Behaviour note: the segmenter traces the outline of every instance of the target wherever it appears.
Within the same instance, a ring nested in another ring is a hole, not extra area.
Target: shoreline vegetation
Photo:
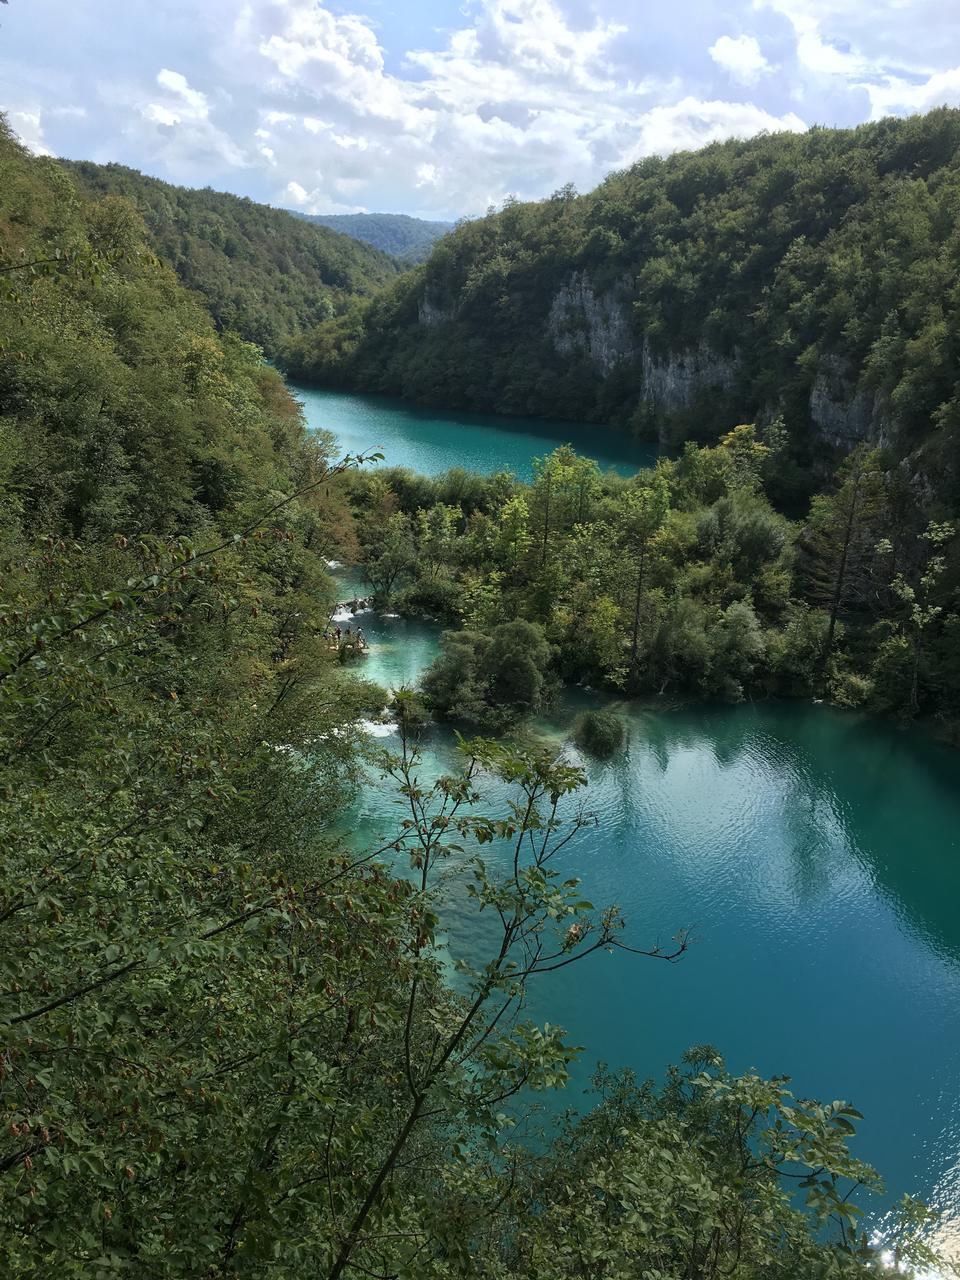
[[[362,469],[377,454],[338,459],[330,436],[307,432],[296,404],[257,346],[218,326],[157,252],[136,205],[114,194],[91,200],[56,161],[31,155],[0,129],[0,848],[0,1252],[11,1280],[357,1277],[438,1280],[640,1275],[881,1277],[887,1248],[903,1270],[936,1264],[924,1241],[934,1217],[907,1197],[879,1242],[857,1198],[883,1184],[849,1149],[860,1115],[849,1103],[797,1100],[784,1080],[730,1074],[716,1050],[700,1045],[657,1087],[601,1073],[590,1112],[564,1121],[535,1153],[516,1141],[504,1103],[565,1084],[575,1051],[559,1028],[527,1019],[525,993],[537,976],[624,950],[649,967],[682,961],[687,935],[661,946],[637,934],[615,904],[590,904],[553,859],[586,818],[565,816],[560,800],[582,792],[584,773],[550,752],[483,737],[465,742],[457,769],[429,784],[420,775],[418,702],[399,696],[400,749],[380,759],[398,801],[396,827],[359,853],[331,834],[361,780],[370,744],[356,725],[379,708],[383,691],[349,676],[322,638],[336,598],[327,562],[360,559],[379,596],[456,616],[430,695],[443,714],[506,728],[579,662],[614,685],[704,689],[736,698],[771,681],[828,686],[852,702],[891,698],[913,712],[956,697],[951,530],[869,453],[853,454],[801,532],[771,506],[764,487],[781,451],[776,429],[743,427],[631,481],[613,481],[564,449],[545,459],[532,486],[462,474],[436,481]],[[449,875],[497,928],[490,951],[444,982],[441,941]],[[483,814],[486,776],[510,789],[508,814]],[[809,601],[792,595],[795,553],[809,566]]]
[[[811,702],[830,711],[869,720],[876,718],[900,730],[917,732],[925,739],[950,748],[960,748],[960,724],[954,720],[946,721],[931,714],[914,717],[884,713],[863,705],[847,705],[817,697],[807,698],[804,694],[751,693],[745,700],[754,703],[782,700],[786,702]],[[730,706],[730,702],[719,697],[705,698],[697,693],[677,691],[668,695],[650,691],[631,694],[612,688],[597,688],[582,680],[562,683],[559,688],[567,691],[580,690],[612,701],[613,711],[598,707],[596,714],[620,720],[623,709],[635,709],[654,715],[659,711],[701,707],[722,708]],[[608,751],[600,744],[595,752],[577,740],[582,732],[581,718],[594,712],[581,712],[573,717],[568,737],[573,744],[601,759],[608,759]],[[343,617],[345,610],[350,618],[360,620],[375,609],[372,596],[364,600],[365,606],[354,614],[351,610],[354,600],[342,599],[337,601],[335,616]],[[429,613],[408,611],[404,612],[382,612],[384,617],[404,617],[416,621],[442,624],[445,619]],[[388,697],[381,709],[379,722],[393,724],[388,691]],[[376,642],[367,640],[357,656],[365,657],[371,654]],[[441,724],[428,710],[424,701],[424,727],[431,722]],[[522,720],[512,722],[510,733],[523,732],[524,726]],[[416,681],[403,687],[417,696],[421,693]],[[354,670],[362,675],[363,663]],[[549,702],[545,708],[548,712],[555,708]],[[356,565],[344,567],[356,570]]]
[[[352,518],[345,551],[365,575],[377,605],[447,623],[441,654],[423,681],[428,704],[438,716],[481,729],[501,728],[546,706],[561,681],[629,695],[674,693],[731,700],[777,695],[802,697],[936,724],[945,740],[955,739],[960,700],[958,685],[957,529],[953,521],[925,521],[911,487],[881,451],[859,447],[841,462],[828,490],[814,499],[806,519],[792,520],[775,509],[765,489],[776,469],[783,438],[775,425],[764,432],[742,425],[712,448],[688,444],[682,455],[624,480],[563,447],[537,462],[534,483],[525,486],[504,473],[486,477],[455,470],[431,479],[391,468],[353,475],[344,483]]]

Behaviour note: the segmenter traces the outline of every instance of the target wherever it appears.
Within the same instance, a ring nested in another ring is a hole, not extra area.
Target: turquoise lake
[[[560,1024],[585,1051],[563,1103],[577,1106],[597,1061],[656,1077],[691,1044],[711,1042],[735,1069],[790,1075],[799,1096],[848,1099],[866,1115],[853,1149],[885,1175],[890,1201],[907,1192],[922,1196],[944,1214],[941,1244],[960,1246],[960,753],[884,721],[804,703],[669,705],[613,704],[629,726],[628,747],[610,763],[588,762],[587,802],[599,825],[581,833],[562,853],[564,873],[581,876],[586,896],[598,905],[617,902],[627,918],[629,940],[644,946],[691,926],[696,944],[676,966],[623,954],[601,955],[542,980],[529,1006],[532,1016]],[[439,628],[426,622],[366,613],[358,617],[371,644],[363,674],[389,687],[413,683],[435,653]],[[393,828],[396,810],[388,791],[374,784],[365,791],[350,822],[359,840]],[[446,910],[451,950],[479,956],[485,948],[482,922],[453,894]],[[599,699],[576,689],[538,730],[562,745],[577,709]],[[451,736],[439,730],[428,740],[423,773],[449,768],[455,753]],[[354,437],[368,401],[348,412],[343,448],[373,447]],[[437,436],[430,447],[453,460],[460,417],[447,418],[449,442]],[[323,397],[323,426],[340,435],[333,399]],[[486,469],[509,465],[499,433]],[[885,1201],[864,1202],[873,1221],[881,1222]],[[356,579],[343,573],[343,598],[358,594]],[[570,439],[564,424],[555,424],[554,442]],[[439,415],[430,414],[431,433],[440,431]],[[378,400],[377,426],[389,409]],[[524,457],[526,439],[511,456]]]
[[[388,397],[356,395],[293,384],[292,389],[303,404],[309,426],[334,432],[343,453],[379,450],[385,454],[383,466],[401,466],[429,476],[456,466],[485,474],[508,469],[523,481],[531,480],[533,460],[568,442],[580,452],[597,460],[601,467],[629,475],[656,458],[656,446],[633,440],[621,430],[592,424],[553,422],[460,412],[454,413],[422,408]]]

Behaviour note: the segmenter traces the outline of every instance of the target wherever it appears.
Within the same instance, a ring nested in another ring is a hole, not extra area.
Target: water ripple
[[[596,903],[618,902],[626,917],[629,940],[644,945],[666,940],[679,927],[693,925],[697,944],[678,966],[659,966],[622,954],[596,957],[532,991],[530,1013],[568,1028],[572,1039],[590,1050],[576,1071],[573,1099],[598,1059],[656,1076],[692,1043],[712,1041],[735,1068],[792,1074],[802,1096],[848,1097],[867,1115],[855,1151],[883,1171],[893,1200],[906,1191],[929,1197],[946,1212],[943,1231],[960,1241],[960,880],[960,758],[878,722],[794,703],[648,710],[621,703],[616,707],[630,727],[628,748],[605,765],[589,761],[587,803],[598,819],[562,852],[560,871],[581,877],[585,896]],[[364,625],[373,643],[364,673],[389,686],[413,682],[435,651],[437,630],[407,620],[374,618]],[[487,924],[459,893],[451,892],[447,916],[451,949],[480,959],[491,942]],[[396,809],[384,788],[366,790],[355,823],[359,840],[394,823]],[[454,747],[441,732],[428,745],[425,774],[451,767]],[[562,713],[542,730],[559,747],[570,727]],[[491,787],[486,801],[494,810],[504,802],[501,789]]]

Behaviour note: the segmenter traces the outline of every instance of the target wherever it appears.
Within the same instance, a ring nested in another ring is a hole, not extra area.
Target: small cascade
[[[382,738],[390,736],[398,731],[398,724],[391,722],[379,722],[366,719],[363,719],[358,722],[360,728],[374,738]]]
[[[356,617],[373,612],[372,606],[365,601],[350,601],[337,603],[336,610],[332,615],[331,621],[335,623],[351,622]]]

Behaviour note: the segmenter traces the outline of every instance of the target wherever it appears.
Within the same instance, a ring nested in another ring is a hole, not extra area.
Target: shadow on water
[[[610,762],[585,761],[597,827],[580,833],[561,856],[561,872],[582,877],[585,896],[599,905],[616,901],[624,911],[631,940],[646,946],[692,924],[697,942],[680,964],[670,967],[620,954],[598,956],[545,980],[531,992],[527,1015],[565,1026],[573,1043],[588,1046],[561,1107],[576,1103],[598,1059],[656,1077],[692,1043],[714,1042],[735,1068],[792,1074],[801,1095],[851,1098],[867,1116],[856,1152],[885,1171],[892,1198],[906,1191],[934,1197],[949,1210],[960,1201],[960,1062],[960,921],[955,910],[960,884],[960,754],[876,720],[806,704],[779,702],[733,706],[616,702],[574,689],[535,730],[558,747],[566,740],[577,710],[610,704],[629,726],[628,746]],[[373,646],[363,672],[387,685],[413,682],[436,651],[438,625],[373,615],[364,625]],[[459,892],[451,891],[446,912],[451,952],[478,960],[490,946],[486,926]],[[394,826],[397,810],[380,784],[366,788],[350,821],[357,841]],[[456,756],[452,733],[441,728],[425,744],[424,774],[451,768]],[[496,811],[505,798],[493,785],[484,806]]]

